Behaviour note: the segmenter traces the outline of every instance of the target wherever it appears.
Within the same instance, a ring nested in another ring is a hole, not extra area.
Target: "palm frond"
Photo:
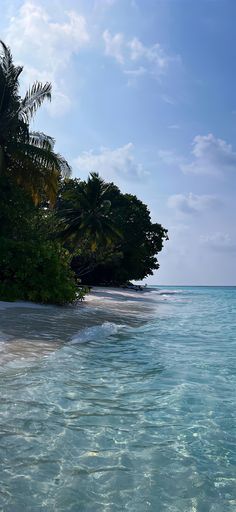
[[[7,73],[9,69],[13,64],[12,55],[10,50],[2,40],[0,40],[0,44],[2,48],[1,62],[1,66],[3,70],[3,72]]]
[[[60,172],[63,178],[68,178],[70,177],[72,173],[72,169],[67,160],[58,153],[56,154],[60,167]]]
[[[19,84],[18,80],[19,76],[23,69],[23,66],[15,66],[13,63],[11,52],[9,48],[0,40],[0,49],[2,46],[2,53],[0,53],[0,110],[1,116],[7,109],[9,112],[9,108],[14,102],[14,104],[19,100],[18,94]]]
[[[19,93],[19,76],[23,68],[19,66],[14,65],[11,52],[7,45],[0,40],[0,172],[7,172],[22,187],[26,189],[31,195],[35,203],[46,197],[51,203],[55,201],[58,185],[61,177],[69,177],[71,173],[71,168],[65,159],[54,151],[54,139],[41,132],[29,132],[29,123],[36,111],[46,99],[51,101],[51,84],[47,82],[43,84],[37,80],[29,89],[22,100]]]
[[[47,135],[42,132],[30,132],[29,137],[29,141],[33,146],[49,150],[49,151],[53,151],[54,146],[55,144],[55,140],[54,138]]]
[[[30,143],[26,143],[18,142],[17,145],[17,151],[31,159],[35,164],[42,167],[46,170],[51,171],[55,169],[60,174],[64,177],[70,175],[71,169],[69,165],[65,159],[61,155],[54,152],[48,147],[42,147],[34,145]],[[8,145],[9,150],[11,150],[11,144]]]
[[[52,205],[55,204],[56,196],[58,188],[58,181],[59,173],[55,167],[50,169],[50,170],[35,160],[25,153],[22,152],[19,146],[14,155],[14,160],[11,167],[11,175],[16,182],[20,186],[30,194],[33,200],[36,205],[47,198]]]
[[[35,113],[37,109],[41,106],[45,99],[51,101],[51,92],[52,88],[51,83],[47,82],[43,84],[37,80],[27,92],[24,99],[22,100],[19,112],[19,117],[23,119],[25,122],[29,122]]]
[[[0,59],[2,71],[8,79],[9,78],[13,75],[16,80],[23,69],[23,67],[21,66],[15,66],[13,63],[12,55],[9,47],[6,46],[4,42],[0,39],[0,44],[2,48],[2,56],[0,53]]]

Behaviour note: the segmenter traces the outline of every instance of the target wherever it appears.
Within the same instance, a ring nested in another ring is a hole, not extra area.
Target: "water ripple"
[[[144,512],[236,512],[236,435],[236,363],[235,348],[236,288],[154,290],[150,295],[134,297],[116,296],[114,301],[104,296],[106,311],[100,298],[91,299],[87,307],[65,308],[12,307],[4,310],[1,324],[3,345],[1,374],[0,457],[0,510],[7,512],[111,512],[115,511]]]

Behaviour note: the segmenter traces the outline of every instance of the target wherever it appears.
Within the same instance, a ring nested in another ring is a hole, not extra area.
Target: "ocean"
[[[22,303],[0,304],[0,510],[6,512],[236,512],[236,287],[154,287],[149,291],[137,292],[126,290],[96,289],[85,303],[66,307],[40,306]]]

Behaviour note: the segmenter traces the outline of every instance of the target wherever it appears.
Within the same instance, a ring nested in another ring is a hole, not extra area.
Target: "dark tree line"
[[[72,260],[72,266],[76,273],[81,277],[83,282],[91,284],[120,284],[132,280],[142,280],[159,268],[157,255],[162,249],[164,240],[167,239],[167,230],[157,223],[152,223],[149,210],[136,196],[129,194],[122,194],[118,187],[112,183],[105,183],[98,174],[92,172],[87,182],[76,180],[69,180],[61,189],[57,205],[58,215],[66,226],[61,235],[74,252],[78,243],[77,253]]]

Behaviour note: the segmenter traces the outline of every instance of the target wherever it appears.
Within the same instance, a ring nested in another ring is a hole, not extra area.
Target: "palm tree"
[[[91,173],[86,183],[80,182],[77,190],[76,199],[76,203],[73,208],[64,209],[61,213],[62,221],[67,227],[60,233],[65,240],[72,239],[75,244],[82,241],[85,242],[91,251],[95,253],[100,244],[103,248],[111,246],[114,241],[121,237],[121,235],[114,222],[112,216],[111,202],[109,199],[109,193],[113,185],[105,183],[101,177],[96,173]]]
[[[59,177],[69,175],[71,170],[65,159],[60,155],[54,152],[54,139],[40,132],[29,132],[29,123],[37,110],[45,100],[51,100],[51,83],[35,82],[27,92],[24,98],[19,97],[19,78],[24,67],[14,65],[10,49],[0,40],[2,52],[0,56],[0,175],[6,174],[30,194],[36,204],[46,197],[51,203],[55,202]]]

